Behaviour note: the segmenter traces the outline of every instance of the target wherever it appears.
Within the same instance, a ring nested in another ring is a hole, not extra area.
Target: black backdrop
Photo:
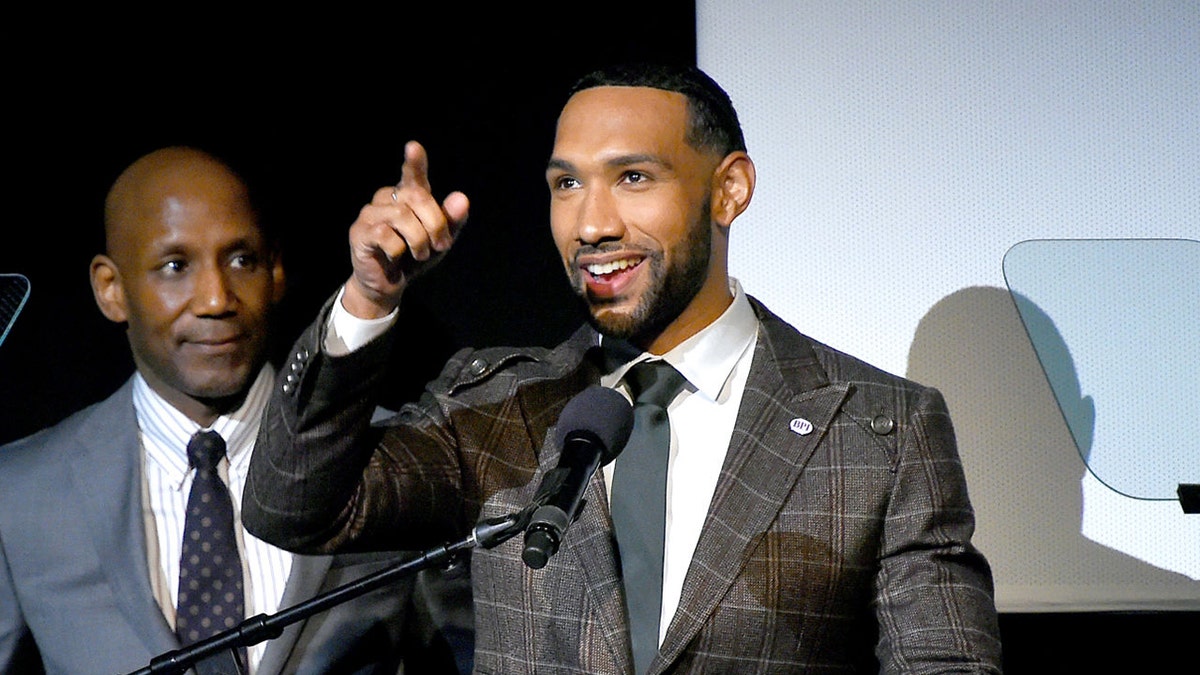
[[[103,32],[82,24],[62,31],[29,26],[47,56],[34,67],[17,69],[7,97],[17,118],[9,123],[8,235],[0,246],[0,273],[23,273],[31,282],[32,294],[0,350],[0,442],[23,436],[105,395],[126,379],[133,368],[121,329],[105,320],[94,305],[87,279],[88,261],[101,247],[103,194],[121,169],[140,154],[165,144],[193,144],[223,155],[246,175],[265,216],[286,237],[289,287],[278,343],[285,347],[349,273],[346,229],[377,187],[398,181],[404,141],[417,138],[429,149],[434,192],[464,191],[472,200],[471,219],[451,254],[406,297],[406,305],[430,324],[425,367],[459,344],[549,344],[565,336],[580,320],[549,236],[544,168],[563,91],[575,76],[601,63],[639,58],[695,62],[694,10],[691,2],[674,2],[619,17],[547,6],[552,12],[493,10],[485,16],[457,7],[354,16],[346,12],[240,23],[232,17],[130,18],[127,24],[106,15]]]
[[[600,63],[637,58],[695,62],[695,11],[691,2],[572,8],[548,3],[543,10],[490,10],[486,15],[451,4],[413,13],[403,6],[351,15],[351,10],[254,18],[231,14],[51,16],[9,22],[10,39],[0,48],[9,66],[6,86],[7,233],[0,245],[0,274],[21,273],[31,280],[32,295],[0,349],[0,443],[25,435],[107,395],[133,370],[122,332],[98,314],[87,281],[88,260],[100,248],[103,193],[122,167],[144,152],[166,144],[195,144],[224,156],[242,170],[254,188],[265,216],[286,235],[290,284],[278,342],[285,347],[349,272],[345,231],[375,188],[398,180],[404,141],[414,137],[429,148],[434,192],[462,189],[472,199],[472,219],[450,256],[408,295],[408,306],[431,327],[415,366],[435,368],[439,358],[460,344],[552,344],[580,321],[549,238],[542,174],[563,89],[576,75]],[[1005,614],[1001,619],[1009,674],[1083,670],[1156,672],[1186,659],[1194,664],[1191,631],[1198,614]]]

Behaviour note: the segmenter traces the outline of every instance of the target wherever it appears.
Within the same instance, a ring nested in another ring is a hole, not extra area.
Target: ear
[[[112,259],[104,255],[98,255],[93,258],[90,267],[90,280],[95,300],[97,305],[106,318],[113,322],[120,323],[127,321],[128,315],[125,301],[125,297],[119,270]]]
[[[272,298],[273,304],[277,305],[281,303],[286,293],[286,276],[281,253],[277,252],[272,256],[272,281],[273,287]]]
[[[728,227],[748,206],[753,195],[756,179],[755,165],[745,151],[736,151],[726,156],[714,171],[711,210],[712,220],[723,227]]]

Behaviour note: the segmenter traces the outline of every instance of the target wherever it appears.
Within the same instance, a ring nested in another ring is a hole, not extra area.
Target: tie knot
[[[687,379],[665,360],[643,361],[634,366],[626,373],[625,378],[636,405],[649,404],[665,409],[683,387]]]
[[[188,443],[187,452],[190,464],[197,469],[214,470],[221,458],[225,455],[226,447],[224,440],[217,432],[209,430],[203,430],[196,433]]]

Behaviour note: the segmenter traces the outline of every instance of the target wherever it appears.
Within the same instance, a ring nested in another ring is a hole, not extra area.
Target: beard
[[[638,299],[632,311],[627,313],[601,312],[608,304],[616,304],[606,299],[589,298],[578,269],[571,272],[571,280],[578,296],[586,307],[589,321],[601,334],[643,347],[649,344],[682,314],[703,286],[707,278],[712,250],[712,231],[709,200],[705,198],[703,211],[691,225],[687,237],[681,240],[670,249],[670,265],[662,251],[648,252],[644,262],[648,267],[649,278],[647,288]]]

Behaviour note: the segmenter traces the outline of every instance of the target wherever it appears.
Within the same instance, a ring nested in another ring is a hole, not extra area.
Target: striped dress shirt
[[[194,473],[188,466],[186,447],[191,436],[202,428],[153,391],[139,373],[135,378],[133,396],[143,453],[144,497],[151,583],[154,595],[170,625],[174,627],[185,509]],[[246,616],[277,613],[291,567],[292,555],[249,534],[241,525],[241,501],[250,459],[264,408],[269,397],[274,375],[271,366],[265,366],[254,382],[242,406],[231,414],[221,416],[210,428],[226,439],[228,459],[222,461],[218,470],[231,489],[246,591]],[[265,649],[266,641],[248,649],[250,673],[254,673]]]

